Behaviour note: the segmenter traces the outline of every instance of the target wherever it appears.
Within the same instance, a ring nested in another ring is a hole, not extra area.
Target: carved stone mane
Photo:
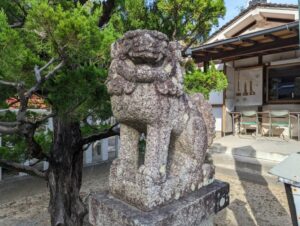
[[[113,44],[111,53],[112,59],[107,82],[108,93],[110,93],[113,113],[120,123],[121,139],[120,153],[119,158],[114,161],[111,168],[109,184],[111,194],[146,211],[151,210],[156,206],[165,204],[174,199],[178,199],[186,194],[196,190],[212,181],[214,170],[214,166],[204,162],[209,141],[211,144],[214,131],[214,120],[211,113],[211,107],[199,93],[190,97],[183,92],[183,80],[184,70],[181,66],[182,62],[181,49],[179,44],[175,42],[169,42],[165,35],[157,31],[137,30],[127,32],[124,37]],[[139,140],[142,133],[147,135],[144,163],[139,164]]]
[[[113,60],[110,69],[110,76],[107,84],[109,93],[116,95],[129,94],[133,92],[136,87],[136,83],[155,83],[157,91],[164,95],[174,95],[179,96],[183,94],[182,80],[182,76],[180,64],[182,60],[179,43],[173,42],[168,43],[168,38],[162,33],[155,31],[150,31],[139,30],[126,33],[123,39],[121,39],[113,45],[111,53]]]

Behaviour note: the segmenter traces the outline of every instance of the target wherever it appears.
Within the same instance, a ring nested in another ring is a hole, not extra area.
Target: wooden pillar
[[[224,89],[223,92],[223,96],[222,111],[222,137],[226,135],[226,120],[227,116],[226,105],[226,89]],[[226,72],[226,63],[222,64],[224,65],[223,68],[223,72],[227,77]]]
[[[207,72],[209,68],[209,62],[207,61],[205,61],[203,62],[204,72]]]

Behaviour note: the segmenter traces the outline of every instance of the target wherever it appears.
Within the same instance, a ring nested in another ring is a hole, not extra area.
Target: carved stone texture
[[[156,207],[177,199],[212,182],[215,168],[209,163],[204,162],[208,144],[212,142],[214,134],[214,121],[210,106],[200,94],[191,96],[186,95],[183,90],[183,82],[184,70],[182,66],[181,46],[176,42],[169,42],[165,35],[157,31],[137,30],[128,32],[122,38],[113,44],[111,54],[112,60],[107,81],[108,92],[110,93],[113,113],[120,123],[121,142],[119,158],[114,161],[111,167],[109,182],[110,194],[145,211],[149,211]],[[146,134],[146,150],[143,164],[139,166],[139,141],[141,134]]]
[[[213,183],[198,190],[185,197],[181,198],[180,200],[176,200],[164,206],[155,208],[154,210],[147,212],[139,210],[134,207],[123,202],[106,193],[94,194],[89,197],[89,220],[92,225],[111,226],[213,226],[213,216],[219,211],[226,207],[229,203],[229,185],[226,183],[218,181],[214,181]]]

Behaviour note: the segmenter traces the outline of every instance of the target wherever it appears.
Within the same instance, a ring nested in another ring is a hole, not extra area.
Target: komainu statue
[[[124,37],[113,44],[111,54],[112,60],[107,81],[107,86],[111,99],[113,114],[120,123],[121,142],[119,158],[114,161],[111,167],[109,183],[110,191],[112,195],[145,211],[149,211],[157,206],[161,206],[194,191],[211,182],[214,174],[214,167],[205,160],[207,149],[214,135],[214,122],[210,105],[206,102],[201,94],[190,96],[184,93],[183,82],[184,70],[180,43],[168,41],[168,37],[158,31],[140,30],[127,32]],[[141,134],[146,134],[146,147],[144,159],[140,159],[139,144]]]

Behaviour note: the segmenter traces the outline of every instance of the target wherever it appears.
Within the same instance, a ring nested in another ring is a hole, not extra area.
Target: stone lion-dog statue
[[[205,160],[208,144],[212,142],[214,134],[214,119],[211,113],[211,106],[206,102],[201,94],[190,96],[184,93],[183,82],[184,70],[183,66],[184,62],[181,53],[181,47],[179,43],[169,41],[166,35],[157,31],[141,30],[128,32],[120,39],[112,45],[111,53],[112,61],[106,83],[108,91],[111,96],[111,101],[113,114],[120,123],[120,149],[118,158],[113,162],[110,172],[109,185],[110,193],[124,201],[135,205],[145,211],[149,211],[174,199],[178,199],[186,194],[194,191],[211,182],[214,174],[214,166]],[[140,161],[139,144],[141,134],[146,134],[146,144],[144,161]]]

